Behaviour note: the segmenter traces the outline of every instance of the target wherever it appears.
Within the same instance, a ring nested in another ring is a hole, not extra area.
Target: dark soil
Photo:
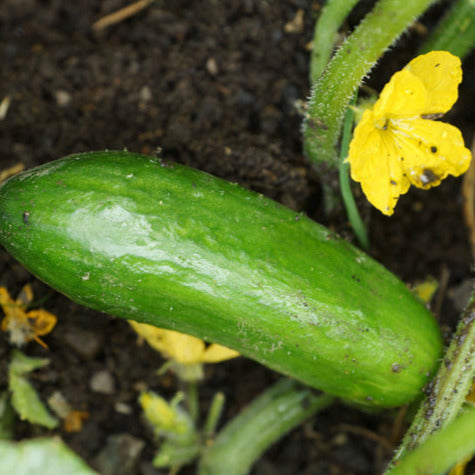
[[[318,177],[302,153],[300,125],[302,119],[294,103],[308,97],[308,47],[319,2],[307,0],[268,1],[262,0],[206,0],[157,2],[132,18],[95,35],[90,26],[99,18],[129,3],[125,0],[66,2],[59,0],[2,0],[0,7],[0,101],[9,94],[12,101],[6,117],[0,124],[1,170],[20,162],[28,168],[73,153],[92,150],[123,149],[161,156],[198,168],[265,194],[332,227],[351,239],[351,234],[343,216],[328,220],[323,214]],[[158,354],[138,341],[126,322],[82,308],[41,284],[2,250],[0,282],[15,296],[25,283],[33,283],[36,298],[59,319],[56,329],[47,337],[48,351],[32,341],[23,349],[27,354],[50,357],[51,364],[30,377],[44,399],[59,390],[74,408],[90,413],[80,433],[59,432],[65,441],[93,466],[107,472],[99,462],[118,435],[131,435],[145,444],[132,467],[123,466],[110,473],[145,474],[161,473],[150,465],[156,447],[151,433],[141,419],[137,399],[140,388],[147,387],[171,397],[179,386],[173,375],[157,376],[156,371],[163,362]],[[372,255],[410,284],[429,275],[447,280],[438,297],[437,318],[449,332],[458,320],[454,290],[469,279],[471,258],[466,227],[462,217],[461,179],[448,179],[439,187],[428,192],[412,191],[402,198],[393,217],[388,220],[362,203],[370,220]],[[336,405],[296,429],[265,454],[253,471],[257,474],[381,474],[402,432],[394,430],[393,413],[371,414]],[[227,398],[224,421],[228,420],[279,376],[255,363],[241,358],[207,368],[206,380],[201,390],[204,410],[216,390],[223,391]],[[378,89],[412,57],[425,35],[422,28],[413,28],[381,62],[367,83]],[[467,140],[473,135],[475,109],[465,106],[474,103],[473,56],[466,61],[465,81],[460,90],[461,100],[447,119],[461,127]],[[11,349],[5,334],[0,335],[0,390],[6,388],[6,367]],[[105,370],[114,383],[105,394],[91,390],[91,379]],[[21,421],[16,428],[17,439],[52,433]],[[299,8],[304,10],[303,31],[286,33],[283,26],[294,18]],[[429,30],[449,2],[442,2],[421,20]],[[350,16],[349,27],[354,26],[371,2],[365,2]]]

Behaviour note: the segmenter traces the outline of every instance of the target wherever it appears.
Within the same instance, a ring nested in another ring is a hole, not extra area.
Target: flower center
[[[390,119],[385,117],[377,119],[376,119],[374,124],[375,126],[375,128],[382,130],[387,130],[390,122]]]

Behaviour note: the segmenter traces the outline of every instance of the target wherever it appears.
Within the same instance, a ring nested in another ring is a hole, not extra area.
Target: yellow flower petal
[[[351,165],[351,176],[354,181],[362,181],[369,174],[373,173],[373,162],[379,155],[382,144],[379,130],[374,127],[374,114],[372,110],[366,110],[354,131],[353,138],[350,144],[348,156],[346,160]]]
[[[236,351],[218,344],[212,344],[207,347],[203,356],[203,362],[208,363],[215,363],[223,361],[234,358],[241,355]]]
[[[10,296],[7,289],[4,287],[0,287],[0,304],[2,307],[5,314],[7,314],[10,312],[11,308],[16,306],[14,301],[13,300]]]
[[[426,304],[429,304],[438,288],[439,284],[437,280],[430,276],[424,280],[417,283],[413,286],[412,291],[418,297]]]
[[[200,362],[205,350],[205,346],[204,342],[197,338],[177,332],[156,327],[152,325],[143,324],[133,321],[129,321],[134,330],[145,339],[150,346],[161,353],[164,357],[175,361],[182,364],[192,364]]]
[[[414,59],[406,66],[405,70],[409,71],[419,78],[422,82],[427,92],[429,100],[421,114],[429,114],[444,113],[448,111],[456,101],[458,96],[458,86],[462,80],[462,75],[461,62],[459,58],[446,51],[434,51],[419,56]]]
[[[353,180],[360,182],[364,193],[369,201],[384,214],[389,215],[393,214],[394,207],[400,195],[406,193],[410,185],[409,181],[404,175],[400,153],[393,141],[391,132],[374,127],[374,114],[370,111],[366,111],[361,121],[355,129],[354,136],[350,146],[348,161],[351,167],[351,176]]]
[[[201,339],[175,331],[167,330],[155,327],[151,325],[141,324],[134,321],[129,321],[134,330],[146,340],[148,344],[161,353],[164,357],[172,360],[182,365],[193,365],[203,363],[212,363],[221,361],[238,356],[237,352],[216,344],[211,344],[207,349],[205,343]]]
[[[439,185],[441,181],[449,175],[458,176],[465,172],[470,165],[471,155],[470,151],[465,147],[461,133],[457,128],[449,124],[422,119],[414,119],[412,120],[400,121],[393,127],[397,145],[404,153],[403,170],[412,185],[425,189]]]
[[[203,359],[205,348],[205,343],[201,340],[195,337],[177,332],[173,331],[166,331],[166,352],[169,352],[170,357],[178,363],[185,365],[200,363],[204,360]]]
[[[153,348],[159,352],[163,352],[165,347],[163,339],[164,339],[163,330],[154,326],[146,324],[139,323],[135,321],[129,320],[129,324],[133,327],[137,334],[144,338],[147,343]]]
[[[376,124],[379,128],[383,128],[387,126],[383,119],[419,116],[425,112],[429,101],[427,91],[421,79],[416,76],[407,70],[403,70],[394,74],[389,82],[383,89],[378,100],[375,104],[374,111],[376,118],[382,124]]]
[[[51,313],[41,309],[29,311],[26,315],[31,329],[34,336],[42,336],[47,334],[51,332],[55,326],[57,322],[57,317]]]

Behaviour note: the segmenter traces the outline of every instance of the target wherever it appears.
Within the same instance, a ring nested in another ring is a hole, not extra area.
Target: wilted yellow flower
[[[2,321],[1,326],[2,331],[9,332],[10,336],[10,343],[20,346],[33,339],[44,347],[48,347],[39,337],[51,332],[56,324],[57,320],[56,316],[42,309],[26,311],[26,309],[33,299],[33,293],[30,285],[25,285],[22,289],[18,297],[15,301],[11,298],[6,288],[0,286],[0,305],[4,312],[5,316]]]
[[[166,330],[147,324],[143,324],[133,321],[128,321],[136,332],[146,340],[148,344],[161,353],[166,358],[172,360],[173,364],[173,368],[182,379],[189,380],[201,379],[202,375],[202,363],[215,363],[230,359],[239,356],[239,353],[221,345],[215,344],[206,345],[204,341],[198,338],[171,330]]]
[[[160,468],[167,467],[171,468],[170,473],[178,473],[180,466],[189,463],[199,455],[202,449],[202,440],[189,413],[184,410],[180,407],[180,402],[185,398],[184,394],[180,392],[175,395],[173,399],[169,402],[157,394],[151,391],[142,392],[139,398],[139,402],[144,412],[145,417],[152,427],[155,433],[156,437],[160,439],[160,445],[159,450],[154,458],[152,463],[155,467]]]
[[[439,117],[450,109],[458,98],[458,86],[462,79],[461,59],[445,51],[432,51],[413,60],[402,70],[394,74],[389,82],[384,88],[373,108],[365,111],[360,122],[355,129],[347,160],[350,164],[352,178],[361,183],[362,189],[369,201],[385,215],[391,215],[400,195],[407,192],[411,184],[424,189],[439,185],[441,181],[449,175],[457,176],[465,172],[469,167],[471,155],[469,150],[465,147],[461,133],[456,127],[433,120]]]
[[[55,391],[48,399],[48,404],[50,408],[59,418],[63,420],[63,427],[66,432],[79,432],[82,430],[84,421],[90,417],[88,412],[73,409],[61,392]]]
[[[180,401],[179,397],[176,401],[168,402],[157,394],[151,391],[140,393],[139,402],[142,407],[146,418],[153,426],[157,434],[172,433],[179,435],[184,435],[193,430],[193,423],[187,414],[179,408],[178,403]]]
[[[434,278],[430,276],[425,279],[425,280],[418,282],[413,286],[412,290],[414,294],[421,299],[424,303],[429,304],[438,288],[439,282]]]

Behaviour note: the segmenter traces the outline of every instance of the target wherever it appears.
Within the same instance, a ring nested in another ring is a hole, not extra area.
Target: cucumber
[[[358,404],[382,407],[398,406],[416,398],[436,367],[441,351],[440,331],[431,314],[396,277],[375,261],[328,230],[304,216],[260,195],[196,170],[150,157],[126,152],[93,152],[70,156],[17,175],[0,187],[0,240],[7,250],[35,275],[76,302],[106,313],[187,333],[234,348],[246,356],[309,385]]]

